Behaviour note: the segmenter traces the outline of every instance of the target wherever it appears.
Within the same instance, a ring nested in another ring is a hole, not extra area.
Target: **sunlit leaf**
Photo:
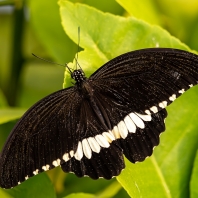
[[[51,54],[51,56],[55,58],[57,62],[61,63],[65,63],[72,60],[77,48],[76,46],[68,37],[64,32],[60,22],[60,17],[58,7],[57,0],[41,0],[43,1],[38,0],[28,1],[31,13],[31,23],[36,31],[36,33],[40,40],[42,44],[46,47],[47,51]]]
[[[125,0],[116,0],[130,15],[135,17],[139,19],[141,19],[149,23],[154,24],[159,24],[161,23],[159,17],[158,12],[157,14],[157,9],[155,9],[154,1],[142,0],[141,1],[137,0],[129,0],[131,1]]]
[[[96,198],[96,196],[92,194],[82,193],[75,193],[71,194],[63,198]]]
[[[195,159],[192,173],[191,177],[190,188],[190,192],[191,198],[197,198],[198,196],[198,190],[197,186],[198,182],[198,152],[196,153],[196,157]]]
[[[0,109],[0,124],[5,123],[10,121],[15,120],[21,117],[25,111],[26,110],[14,108],[9,108],[11,109]]]
[[[157,161],[166,181],[171,193],[172,197],[184,197],[184,198],[189,196],[189,186],[191,174],[198,143],[198,124],[197,120],[198,116],[198,111],[194,111],[198,106],[198,87],[194,87],[189,91],[185,93],[171,105],[168,108],[168,112],[169,114],[166,120],[166,130],[161,136],[161,142],[158,149],[157,147],[154,153]]]
[[[0,189],[0,197],[3,198],[15,198],[13,197],[8,193],[4,190],[2,189]]]
[[[155,155],[151,158],[142,163],[135,165],[127,162],[127,169],[117,178],[130,196],[157,197],[184,197],[188,195],[188,191],[187,187],[190,177],[189,172],[194,160],[193,157],[195,153],[195,146],[197,139],[195,131],[198,125],[194,124],[196,116],[194,110],[196,107],[197,95],[195,89],[184,94],[177,102],[169,107],[170,114],[167,120],[167,131],[161,136],[161,146],[155,149]],[[153,47],[167,47],[178,48],[190,51],[189,48],[158,26],[150,25],[144,22],[131,17],[125,18],[106,13],[101,12],[91,7],[80,4],[73,4],[64,0],[59,1],[62,23],[65,31],[74,42],[78,43],[77,30],[78,26],[81,26],[80,41],[80,46],[85,50],[79,53],[78,62],[88,76],[107,61],[123,53],[137,49]],[[67,79],[64,86],[69,85],[70,78]],[[187,122],[188,116],[191,116],[192,120]],[[186,110],[183,106],[187,105]]]
[[[113,15],[108,13],[104,13],[97,10],[91,7],[81,4],[73,4],[68,1],[61,0],[63,1],[59,1],[60,7],[62,24],[64,29],[66,33],[74,42],[78,43],[78,27],[80,27],[80,46],[85,50],[78,54],[79,56],[78,62],[88,76],[107,61],[123,53],[137,49],[152,47],[171,47],[189,50],[189,48],[183,44],[177,39],[171,36],[168,32],[157,26],[153,26],[146,23],[142,21],[130,17],[126,18]],[[65,74],[67,80],[66,81],[64,87],[71,85],[71,79],[67,69],[67,71]],[[70,67],[75,67],[75,61],[74,65]],[[95,31],[96,29],[101,31]]]
[[[16,187],[12,189],[6,190],[12,197],[17,198],[55,198],[57,197],[55,191],[51,182],[47,176],[46,173],[44,173],[33,177],[34,178],[29,179]]]
[[[123,171],[121,175],[117,177],[117,179],[122,185],[131,197],[146,197],[159,198],[157,197],[163,198],[167,198],[171,197],[171,195],[169,191],[169,189],[154,156],[151,156],[153,157],[147,159],[142,163],[133,164],[127,160],[125,161],[126,163],[126,169],[124,170]]]

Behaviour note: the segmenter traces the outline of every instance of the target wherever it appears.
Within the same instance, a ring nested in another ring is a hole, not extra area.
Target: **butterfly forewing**
[[[59,159],[61,160],[56,163],[61,164],[63,154],[76,149],[80,132],[77,128],[79,121],[78,113],[82,98],[75,90],[75,88],[70,88],[59,91],[48,96],[37,103],[31,108],[30,108],[16,125],[10,135],[5,145],[1,155],[0,164],[0,184],[2,187],[9,188],[15,186],[20,182],[24,181],[25,179],[45,170],[54,168],[53,161]],[[73,103],[74,98],[79,102]]]
[[[10,188],[15,186],[32,176],[60,165],[63,171],[75,173],[79,177],[86,175],[94,179],[102,178],[109,179],[120,174],[121,170],[125,167],[124,163],[123,154],[132,162],[141,161],[152,154],[154,146],[159,145],[159,134],[165,130],[164,120],[168,114],[164,108],[193,85],[197,84],[198,74],[198,60],[197,56],[190,53],[179,50],[171,49],[157,49],[146,49],[124,54],[110,61],[99,69],[88,79],[84,78],[84,73],[80,70],[74,70],[71,77],[76,80],[76,84],[72,87],[54,93],[41,100],[28,110],[16,125],[12,131],[3,149],[0,159],[0,186],[6,188]]]
[[[165,107],[171,103],[175,99],[191,87],[197,84],[198,74],[198,57],[194,54],[179,50],[173,49],[153,48],[155,49],[145,49],[127,53],[116,58],[108,62],[90,77],[94,84],[100,91],[100,86],[104,94],[109,95],[113,95],[112,98],[123,98],[123,101],[128,104],[136,111],[143,112],[146,110],[153,112],[150,108],[154,106],[159,110],[164,106]]]

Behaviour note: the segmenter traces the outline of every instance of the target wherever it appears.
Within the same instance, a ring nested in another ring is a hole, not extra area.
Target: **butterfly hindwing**
[[[100,117],[101,106],[94,100],[91,102],[87,100],[83,100],[81,104],[81,108],[79,112],[80,118],[79,127],[84,129],[79,138],[78,146],[74,153],[72,154],[72,158],[68,159],[65,163],[61,164],[61,168],[66,172],[73,172],[79,177],[85,176],[89,176],[94,179],[97,179],[101,177],[108,179],[112,178],[114,176],[118,175],[125,166],[124,164],[123,153],[121,148],[118,143],[114,142],[115,138],[111,132],[110,134],[107,127],[105,124],[105,118],[101,120]],[[95,109],[95,104],[99,108]]]
[[[167,113],[165,109],[164,109],[155,114],[152,114],[151,119],[150,121],[144,121],[146,127],[142,129],[137,127],[137,128],[135,133],[129,133],[127,137],[124,139],[121,138],[118,140],[125,156],[126,156],[129,161],[134,162],[132,163],[139,162],[145,160],[145,158],[152,155],[154,147],[158,145],[159,143],[159,137],[161,133],[165,130],[165,122],[164,122],[167,115]]]
[[[82,115],[85,115],[81,119],[84,123],[88,123],[84,129],[85,133],[81,137],[80,141],[79,141],[77,150],[73,158],[69,159],[68,162],[61,164],[63,171],[68,172],[72,172],[81,177],[87,175],[94,179],[97,179],[101,177],[108,179],[118,175],[124,167],[123,154],[132,162],[143,161],[144,159],[152,154],[154,146],[159,145],[159,134],[165,130],[164,118],[165,119],[167,115],[165,108],[155,114],[149,115],[144,115],[134,112],[127,108],[122,107],[123,104],[115,101],[107,96],[101,95],[95,91],[92,98],[95,102],[99,112],[97,116],[93,106],[88,106],[92,104],[84,101],[82,103]],[[99,114],[104,118],[104,126],[102,121],[99,118]],[[109,121],[110,126],[109,130],[105,125]]]
[[[84,155],[81,160],[78,160],[74,157],[72,158],[67,162],[61,165],[62,170],[65,172],[71,172],[75,173],[78,177],[87,176],[91,177],[92,179],[96,179],[101,178],[110,179],[114,176],[120,175],[121,169],[122,171],[125,167],[123,156],[123,153],[120,147],[113,143],[111,144],[110,144],[108,148],[101,147],[100,151],[98,153],[93,151],[92,150],[92,155],[90,159],[89,159]]]

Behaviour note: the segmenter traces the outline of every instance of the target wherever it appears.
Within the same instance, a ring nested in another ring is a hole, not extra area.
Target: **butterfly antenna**
[[[61,66],[66,67],[69,71],[71,74],[72,72],[71,70],[66,63],[65,64],[65,65],[53,62],[46,59],[40,57],[32,53],[33,56],[39,59],[49,63]]]
[[[79,63],[78,62],[78,61],[75,56],[76,63],[79,67],[81,69],[82,71],[82,69]]]
[[[78,54],[79,50],[80,38],[80,27],[78,27],[78,40],[77,49],[77,53],[75,58],[76,64],[76,68],[77,70],[77,65],[81,68],[79,69],[83,69],[79,66],[81,65],[78,63]]]

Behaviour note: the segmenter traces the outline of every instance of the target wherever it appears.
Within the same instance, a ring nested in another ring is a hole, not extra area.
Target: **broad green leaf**
[[[71,194],[63,198],[95,198],[97,197],[93,194],[83,193],[75,193]]]
[[[72,42],[64,32],[60,22],[60,16],[58,11],[58,7],[57,0],[41,0],[43,1],[37,0],[33,0],[35,1],[29,1],[28,4],[30,8],[31,14],[31,23],[40,41],[45,47],[52,57],[56,59],[56,61],[63,64],[67,62],[72,60],[77,50],[77,46]],[[93,4],[94,6],[98,6],[102,9],[103,9],[117,13],[121,13],[122,12],[122,8],[116,3],[112,0],[108,1],[108,3],[104,0],[99,2],[99,3],[96,1],[92,2],[94,1],[85,0],[84,2],[89,4]],[[43,9],[47,10],[44,13]],[[71,0],[74,1],[76,0]]]
[[[190,45],[192,49],[194,49],[198,50],[198,38],[197,40],[198,31],[197,20],[194,20],[189,29],[193,31],[188,31],[186,34],[187,39],[185,39],[189,42],[189,46]],[[187,33],[191,32],[190,33],[190,34]]]
[[[188,3],[186,1],[176,0],[173,1],[169,0],[161,0],[159,1],[158,2],[159,6],[163,8],[166,12],[173,16],[180,15],[184,15],[188,17],[197,16],[198,6],[198,1],[194,0],[189,0]],[[175,9],[176,8],[178,9]]]
[[[194,0],[185,1],[177,0],[171,1],[173,0],[157,0],[157,4],[163,23],[164,21],[164,26],[169,29],[172,33],[173,34],[182,40],[186,43],[190,44],[194,40],[196,40],[196,30],[194,33],[194,29],[196,29],[197,23],[198,3],[198,1]],[[195,45],[196,42],[191,44],[191,46],[195,49],[197,49]],[[194,39],[190,42],[188,41],[192,39]]]
[[[195,154],[195,146],[197,143],[197,134],[195,133],[197,126],[195,120],[197,116],[194,109],[197,109],[196,101],[198,101],[195,89],[190,91],[183,96],[169,108],[170,114],[167,120],[167,129],[161,138],[161,146],[155,149],[155,155],[151,158],[142,163],[134,165],[127,162],[127,169],[117,178],[130,196],[147,197],[188,197],[188,189],[186,188],[189,183],[190,175],[189,173],[194,161],[193,157]],[[67,35],[76,43],[78,42],[77,27],[81,26],[80,41],[80,46],[85,50],[78,54],[78,62],[88,76],[107,61],[123,53],[137,49],[153,47],[167,47],[183,49],[190,51],[189,48],[160,27],[148,24],[132,17],[125,18],[106,13],[101,12],[91,7],[80,4],[73,4],[64,0],[59,1],[62,24]],[[70,79],[66,73],[66,80],[64,86],[70,85]],[[188,105],[185,110],[184,105]],[[190,121],[186,118],[191,117]]]
[[[3,198],[14,198],[10,195],[8,195],[10,194],[4,191],[6,190],[0,189],[0,197]]]
[[[28,1],[29,4],[31,16],[31,23],[40,41],[45,47],[50,54],[55,58],[57,62],[61,63],[65,63],[72,60],[72,58],[76,52],[77,48],[75,44],[70,40],[66,34],[65,35],[62,26],[61,28],[60,17],[58,7],[57,0],[41,0],[43,1],[38,0]]]
[[[121,175],[117,177],[117,179],[122,185],[131,197],[145,197],[159,198],[157,197],[164,198],[171,198],[171,195],[168,187],[154,156],[151,157],[147,159],[142,163],[133,164],[126,159],[125,161],[126,165],[126,169],[122,171]]]
[[[195,155],[197,150],[198,140],[198,120],[197,122],[198,115],[198,111],[196,111],[198,104],[198,87],[194,87],[189,91],[185,93],[171,105],[168,108],[168,112],[169,114],[166,120],[166,130],[161,136],[161,143],[159,147],[160,148],[156,148],[154,153],[159,166],[165,179],[168,186],[173,197],[183,197],[185,198],[189,196],[189,185]]]
[[[198,186],[197,188],[198,180],[198,151],[197,151],[195,159],[192,173],[191,177],[190,188],[190,197],[193,198],[197,198],[198,196]]]
[[[68,1],[62,0],[59,1],[61,16],[62,24],[64,29],[66,33],[74,42],[78,43],[78,39],[77,30],[79,26],[81,30],[80,35],[80,46],[85,50],[78,54],[78,62],[87,75],[88,76],[107,61],[123,53],[137,49],[152,47],[171,47],[189,50],[189,48],[160,27],[150,25],[140,20],[130,17],[126,18],[113,15],[108,13],[104,13],[93,8],[82,4],[73,4]],[[64,87],[71,85],[71,79],[67,69],[66,69]],[[74,64],[69,66],[75,68],[75,61]]]
[[[107,0],[109,1],[103,0],[98,1],[88,0],[70,0],[71,2],[75,2],[75,3],[77,2],[89,5],[90,6],[94,7],[104,12],[108,12],[118,15],[122,15],[124,11],[124,9],[114,0]]]
[[[21,184],[12,189],[6,190],[5,191],[15,198],[52,198],[56,198],[56,194],[53,186],[46,173],[42,173],[29,179]]]
[[[9,109],[0,109],[0,124],[5,123],[10,121],[15,120],[19,118],[23,115],[25,111],[24,109],[11,108]]]
[[[131,1],[125,0],[116,0],[130,15],[148,22],[148,23],[155,24],[160,24],[159,14],[158,13],[156,8],[154,4],[154,1],[142,0],[141,1],[137,0],[129,0]]]
[[[198,112],[194,111],[194,109],[197,109],[198,93],[198,87],[196,87],[175,101],[172,105],[168,107],[169,114],[166,120],[166,130],[160,137],[161,142],[159,146],[154,150],[154,155],[150,158],[145,161],[146,162],[136,164],[130,169],[130,164],[127,164],[126,170],[131,169],[130,172],[125,174],[125,169],[119,177],[117,177],[120,182],[124,183],[126,190],[127,190],[133,187],[126,176],[126,174],[131,175],[128,177],[132,177],[138,188],[134,188],[134,191],[129,195],[134,195],[139,196],[146,197],[145,191],[146,185],[144,184],[144,191],[138,191],[142,184],[142,183],[147,181],[150,188],[158,183],[158,186],[154,192],[157,198],[160,194],[160,197],[179,197],[184,198],[189,197],[189,185],[194,159],[195,154],[197,149],[198,141],[198,121],[197,123]],[[148,173],[143,174],[142,166]],[[160,189],[164,187],[164,191]],[[153,194],[151,197],[155,197]],[[151,169],[153,171],[148,171]],[[158,180],[161,179],[161,182]]]

